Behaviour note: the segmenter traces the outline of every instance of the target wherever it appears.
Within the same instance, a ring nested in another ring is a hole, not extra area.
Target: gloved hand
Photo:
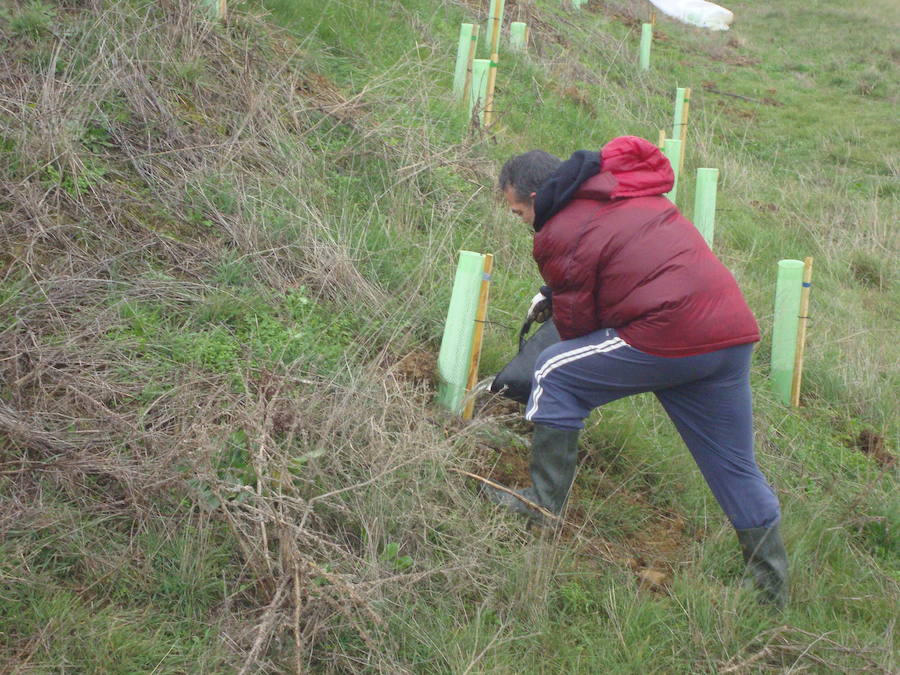
[[[527,314],[527,320],[542,323],[546,322],[552,315],[552,298],[550,289],[547,287],[543,287],[533,298]]]

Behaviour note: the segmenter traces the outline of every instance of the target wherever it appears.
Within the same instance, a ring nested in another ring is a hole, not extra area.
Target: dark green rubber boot
[[[746,565],[746,574],[760,593],[761,602],[783,609],[787,605],[788,595],[788,563],[786,551],[777,525],[767,528],[755,528],[736,531]]]
[[[574,477],[577,460],[577,446],[579,430],[563,430],[537,424],[534,429],[530,470],[533,485],[518,492],[525,498],[558,515],[562,512]],[[488,498],[492,501],[539,522],[543,521],[541,514],[513,496],[495,488],[488,487],[485,491]]]

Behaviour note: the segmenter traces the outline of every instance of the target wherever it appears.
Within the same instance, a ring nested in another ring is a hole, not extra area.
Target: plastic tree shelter
[[[473,354],[473,342],[476,320],[485,272],[485,255],[468,251],[460,251],[458,264],[438,359],[439,386],[437,401],[444,407],[457,414],[462,412]]]

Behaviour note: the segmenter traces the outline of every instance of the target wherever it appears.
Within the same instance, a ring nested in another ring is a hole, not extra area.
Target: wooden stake
[[[687,133],[690,104],[691,90],[690,88],[685,88],[684,97],[684,102],[682,112],[682,121],[680,133],[680,138],[682,142],[679,163],[679,172],[680,174],[683,170],[686,148],[686,137]]]
[[[489,293],[493,262],[493,254],[484,254],[484,260],[483,277],[480,291],[478,307],[476,313],[472,347],[472,352],[466,390],[466,394],[471,394],[477,383],[478,372],[481,353],[483,333],[489,297]],[[462,415],[463,419],[472,419],[474,407],[474,396],[469,396]]]
[[[480,28],[476,23],[473,27],[471,42],[467,59],[467,65],[465,82],[461,99],[464,103],[469,101],[473,77],[473,64],[476,51]]]
[[[666,132],[663,130],[659,130],[659,136],[658,147],[661,149],[665,148],[664,147],[665,142],[666,138]]]
[[[794,368],[791,389],[791,405],[799,408],[800,389],[801,385],[808,315],[813,259],[807,256],[804,260],[804,269],[801,295]]]
[[[655,10],[651,11],[650,20],[651,26],[655,27],[656,20],[657,14]]]
[[[505,0],[491,0],[490,3],[492,23],[491,30],[490,52],[493,54],[499,51],[499,43],[502,17],[503,7]]]
[[[488,72],[487,89],[485,103],[485,108],[483,118],[483,124],[486,129],[491,125],[494,108],[494,94],[499,57],[497,53],[493,53],[491,57],[491,63]]]

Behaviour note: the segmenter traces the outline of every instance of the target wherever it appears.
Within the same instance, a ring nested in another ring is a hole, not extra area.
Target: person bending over
[[[641,138],[627,136],[613,139],[598,152],[576,151],[566,162],[538,149],[507,160],[497,181],[513,213],[534,228],[533,255],[546,284],[532,301],[529,319],[546,320],[551,314],[562,340],[542,352],[537,361],[525,417],[534,423],[530,472],[533,484],[519,494],[556,514],[562,513],[576,470],[578,436],[590,411],[615,399],[652,391],[675,425],[722,509],[735,529],[749,573],[765,601],[783,608],[787,599],[787,557],[779,531],[779,501],[757,465],[754,452],[749,374],[753,344],[759,340],[759,328],[733,276],[712,252],[699,232],[664,195],[673,187],[674,175],[670,164],[655,145]],[[489,488],[490,499],[532,519],[538,515],[513,495]]]

